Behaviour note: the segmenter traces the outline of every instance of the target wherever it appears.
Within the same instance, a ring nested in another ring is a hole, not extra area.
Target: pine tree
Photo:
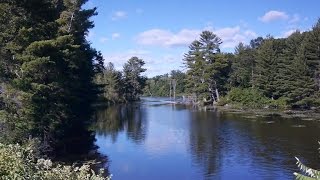
[[[233,87],[241,87],[243,88],[254,87],[253,80],[254,71],[255,63],[255,57],[254,50],[247,46],[242,43],[239,43],[235,50],[235,58],[233,63],[232,64],[232,71],[230,79],[230,82]]]
[[[202,100],[206,101],[210,100],[214,102],[219,101],[220,91],[223,86],[227,82],[225,77],[228,75],[227,70],[229,66],[228,60],[224,56],[220,51],[220,45],[223,41],[213,33],[209,31],[203,31],[200,35],[200,39],[193,42],[189,47],[190,51],[186,54],[184,59],[186,67],[188,68],[187,73],[187,91],[194,93]]]
[[[199,96],[205,92],[207,88],[204,82],[203,74],[204,72],[203,70],[205,65],[205,61],[203,57],[203,53],[201,51],[201,43],[198,41],[194,41],[190,44],[188,53],[185,54],[184,61],[185,64],[188,69],[187,72],[187,78],[186,82],[187,92],[192,93],[193,93],[197,96]]]
[[[105,100],[112,103],[112,104],[119,103],[124,101],[123,92],[123,81],[121,72],[115,70],[113,63],[109,62],[103,72],[97,75],[96,80],[97,84],[100,84],[102,87],[102,92],[101,94],[104,99]]]
[[[309,72],[313,77],[315,82],[316,82],[318,89],[319,92],[320,88],[320,20],[319,18],[317,22],[311,31],[306,34],[305,42],[305,55],[308,67],[309,67]]]
[[[259,89],[268,97],[277,99],[279,97],[277,93],[277,86],[278,88],[277,80],[277,73],[279,69],[279,58],[281,55],[284,48],[284,40],[282,39],[275,39],[271,37],[268,37],[270,38],[264,40],[257,53],[256,67],[255,82],[257,86],[258,90]]]
[[[290,99],[287,101],[291,101],[289,96],[290,92],[294,90],[295,86],[293,85],[296,83],[296,79],[300,77],[298,74],[295,74],[298,63],[297,60],[297,55],[300,47],[303,40],[303,35],[299,32],[297,31],[285,39],[285,46],[282,54],[279,55],[278,60],[278,67],[276,77],[276,81],[277,87],[275,92],[276,96],[283,96]]]
[[[305,107],[309,107],[316,102],[316,97],[314,96],[316,91],[317,84],[315,80],[314,79],[314,74],[310,71],[310,67],[308,65],[308,61],[306,53],[307,53],[307,45],[304,40],[298,47],[296,56],[294,57],[291,72],[292,78],[291,76],[291,81],[285,83],[290,87],[286,92],[287,96],[289,99],[291,104]]]
[[[145,85],[146,79],[147,78],[143,76],[140,74],[144,72],[147,70],[142,67],[146,63],[141,59],[137,57],[133,57],[128,60],[128,62],[124,65],[123,69],[124,79],[125,99],[128,101],[134,101],[139,100],[139,96],[143,93],[143,89]]]
[[[5,97],[9,97],[4,106],[13,108],[3,108],[4,118],[14,132],[23,128],[24,135],[20,138],[31,136],[40,138],[44,143],[57,150],[68,151],[79,146],[73,146],[70,142],[77,143],[81,147],[91,146],[93,137],[87,129],[91,119],[93,110],[91,106],[96,97],[97,89],[93,81],[94,74],[100,71],[103,59],[100,53],[91,48],[85,37],[94,24],[88,19],[95,14],[95,9],[84,10],[80,8],[86,1],[80,0],[48,1],[50,0],[36,1],[26,0],[28,1],[8,1],[8,3],[1,3],[0,7],[6,9],[12,16],[8,23],[14,25],[2,34],[1,38],[8,38],[1,46],[0,52],[6,52],[1,54],[1,64],[13,69],[1,69],[1,79],[5,87]],[[1,21],[7,21],[5,17],[1,17]]]

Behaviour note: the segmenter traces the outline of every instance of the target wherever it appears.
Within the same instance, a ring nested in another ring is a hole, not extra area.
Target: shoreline
[[[280,116],[283,118],[289,118],[287,119],[297,118],[301,120],[308,121],[319,121],[320,123],[320,113],[319,109],[282,109],[262,108],[256,108],[242,107],[238,108],[231,105],[227,106],[211,105],[207,105],[193,104],[181,102],[177,102],[174,104],[189,105],[196,106],[201,110],[209,110],[207,111],[217,110],[222,112],[226,112],[244,114],[249,114],[258,116],[262,117],[275,116]]]
[[[262,117],[275,116],[279,116],[283,118],[292,119],[292,118],[299,119],[305,121],[319,121],[320,123],[320,112],[316,110],[303,110],[287,109],[283,110],[279,109],[253,109],[245,108],[241,109],[230,106],[229,107],[221,106],[212,106],[206,109],[209,109],[207,110],[217,109],[218,111],[225,112],[235,113],[244,114],[249,114],[258,116]]]

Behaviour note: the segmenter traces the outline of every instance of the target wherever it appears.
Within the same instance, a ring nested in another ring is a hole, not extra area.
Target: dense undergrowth
[[[104,177],[102,168],[99,173],[96,173],[91,169],[89,164],[85,164],[79,167],[67,165],[62,165],[57,163],[53,163],[50,159],[46,159],[42,158],[39,152],[38,144],[36,141],[32,141],[24,145],[14,144],[6,145],[0,143],[0,179],[4,179],[9,180],[13,179],[18,180],[32,179],[33,180],[65,180],[69,179],[76,180],[106,180],[111,178],[109,177]]]
[[[272,99],[269,98],[265,96],[256,89],[250,88],[243,89],[241,88],[233,88],[226,96],[222,97],[218,103],[218,105],[223,106],[228,104],[236,108],[265,108],[284,109],[289,108],[289,106],[286,98],[280,98],[276,100]]]

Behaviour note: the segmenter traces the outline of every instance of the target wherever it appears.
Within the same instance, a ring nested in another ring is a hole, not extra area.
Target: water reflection
[[[79,167],[89,162],[91,168],[97,173],[102,169],[104,169],[104,175],[109,175],[108,164],[109,160],[107,155],[98,151],[98,147],[95,143],[96,140],[95,135],[96,135],[94,131],[86,129],[82,129],[78,128],[77,132],[76,132],[70,137],[65,137],[64,142],[57,151],[54,152],[56,153],[53,160],[61,163]]]
[[[146,115],[145,109],[143,107],[140,103],[132,103],[134,104],[119,105],[115,105],[99,111],[97,113],[97,118],[96,131],[97,135],[110,136],[113,142],[116,142],[117,138],[119,132],[125,131],[130,139],[137,143],[141,143],[146,137],[146,128],[147,122],[145,117]]]
[[[308,165],[319,169],[319,162],[317,142],[320,138],[320,122],[302,121],[298,119],[285,119],[278,116],[268,116],[264,117],[251,114],[198,110],[193,107],[176,104],[172,104],[165,99],[146,99],[142,102],[129,105],[123,105],[113,106],[98,112],[97,135],[97,144],[100,148],[100,152],[108,155],[112,161],[110,166],[114,179],[292,179],[292,173],[298,170],[295,164],[294,156],[298,156]]]
[[[214,113],[209,113],[205,111],[195,111],[190,113],[190,135],[189,133],[190,139],[190,153],[191,151],[193,161],[195,162],[197,166],[203,167],[203,173],[206,178],[212,175],[216,174],[219,169],[222,157],[221,156],[221,139],[219,131],[220,122],[219,119],[218,114]]]

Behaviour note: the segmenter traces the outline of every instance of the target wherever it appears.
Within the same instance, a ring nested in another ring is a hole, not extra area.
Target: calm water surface
[[[320,164],[317,141],[320,140],[320,123],[315,121],[304,121],[300,119],[286,119],[276,116],[260,117],[255,115],[230,113],[215,111],[202,111],[182,105],[175,105],[167,103],[165,98],[144,98],[141,102],[133,104],[113,106],[98,112],[98,120],[96,132],[96,143],[99,148],[99,152],[109,157],[109,170],[115,180],[126,180],[135,179],[139,180],[166,179],[192,180],[205,179],[293,179],[292,173],[297,170],[294,156],[297,156],[308,165],[320,169]]]

